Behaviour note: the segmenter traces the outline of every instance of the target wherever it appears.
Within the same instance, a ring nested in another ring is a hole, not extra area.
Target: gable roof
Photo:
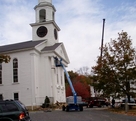
[[[36,41],[29,41],[18,43],[12,44],[1,46],[0,47],[0,54],[3,53],[7,53],[19,51],[23,50],[34,49],[38,50],[38,47],[39,49],[38,45],[39,46],[45,42],[47,41],[45,40],[40,40]],[[66,63],[69,63],[69,60],[65,49],[63,43],[55,43],[55,44],[50,46],[46,46],[46,44],[43,44],[45,45],[41,47],[43,48],[40,47],[40,50],[38,51],[44,52],[42,53],[47,52],[53,52],[57,54],[59,56],[64,59],[65,62],[66,60]],[[63,51],[63,56],[61,52],[61,56],[60,54],[60,50],[59,52],[60,48],[59,50],[60,47]]]
[[[42,49],[41,52],[45,53],[44,52],[46,53],[47,51],[47,53],[50,52],[54,53],[55,55],[56,56],[64,60],[62,61],[66,63],[64,64],[69,64],[70,63],[67,53],[63,44],[64,43],[55,43],[55,44],[51,46],[47,46]]]
[[[26,49],[33,48],[37,45],[47,40],[40,40],[38,41],[29,41],[18,43],[8,45],[0,46],[0,53],[5,52],[14,51],[15,50]]]
[[[18,43],[12,44],[1,46],[0,47],[0,53],[10,52],[13,51],[25,49],[31,49],[35,47],[41,43],[47,40],[40,40],[38,41],[29,41]],[[51,46],[47,46],[42,49],[41,51],[52,51],[56,49],[56,48],[62,44],[63,43],[55,43],[55,44]]]
[[[47,46],[40,51],[50,51],[54,50],[63,43],[56,43],[52,46]]]

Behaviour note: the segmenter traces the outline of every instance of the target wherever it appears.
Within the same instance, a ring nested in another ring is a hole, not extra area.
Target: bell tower
[[[34,41],[43,40],[47,40],[47,45],[55,45],[53,44],[58,43],[58,31],[60,31],[60,29],[56,23],[55,20],[55,14],[56,10],[55,8],[52,4],[52,0],[38,0],[38,6],[37,4],[34,8],[35,12],[35,23],[30,24],[32,28],[32,40]]]
[[[38,0],[39,3],[45,2],[52,3],[52,0]]]

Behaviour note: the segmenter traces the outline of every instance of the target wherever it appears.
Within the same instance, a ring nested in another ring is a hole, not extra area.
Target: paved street
[[[49,112],[45,112],[41,111],[37,112],[30,112],[30,114],[32,121],[136,121],[136,116],[128,116],[126,115],[113,113],[108,111],[101,108],[85,108],[83,112],[78,112],[74,111],[68,112],[64,112],[60,110],[57,110]]]

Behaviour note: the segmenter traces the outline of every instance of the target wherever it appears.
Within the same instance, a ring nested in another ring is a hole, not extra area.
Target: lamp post
[[[103,48],[104,35],[104,31],[105,23],[105,19],[103,19],[103,23],[102,32],[102,37],[101,44],[101,48],[100,57],[102,61]]]

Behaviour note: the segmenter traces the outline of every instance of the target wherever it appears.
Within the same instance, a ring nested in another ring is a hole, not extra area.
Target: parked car
[[[122,100],[122,103],[128,102],[128,98],[126,98]],[[128,103],[135,103],[135,100],[132,98],[130,98],[130,102]]]
[[[26,108],[20,101],[14,100],[1,100],[0,103],[0,121],[31,121],[28,110]]]
[[[123,99],[121,104],[121,108],[125,108],[125,103],[127,102],[130,109],[133,107],[131,106],[136,106],[136,104],[135,99],[131,98],[130,97],[130,102],[128,102],[128,98],[124,98],[126,99]]]

